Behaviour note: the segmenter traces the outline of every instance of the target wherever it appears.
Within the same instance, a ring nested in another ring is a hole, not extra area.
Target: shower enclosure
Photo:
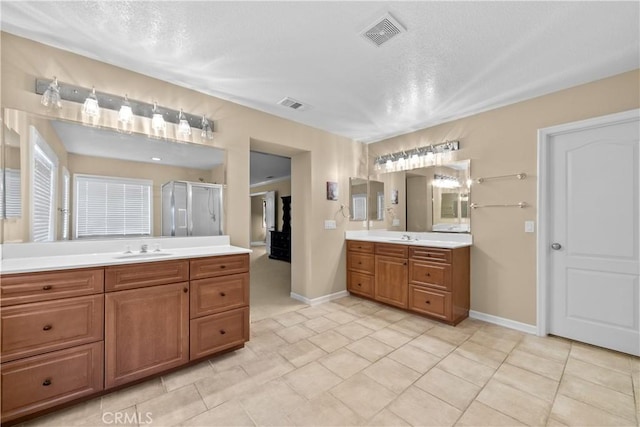
[[[222,185],[196,182],[180,181],[171,181],[163,184],[161,193],[162,201],[162,236],[214,236],[223,234],[223,208]]]

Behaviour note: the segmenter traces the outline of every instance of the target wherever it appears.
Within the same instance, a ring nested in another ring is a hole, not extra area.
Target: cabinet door
[[[105,295],[105,346],[106,350],[105,367],[105,387],[110,388],[184,364],[189,360],[189,282],[178,283],[110,293]]]
[[[375,255],[375,299],[383,302],[403,308],[407,308],[408,284],[408,272],[407,259]]]

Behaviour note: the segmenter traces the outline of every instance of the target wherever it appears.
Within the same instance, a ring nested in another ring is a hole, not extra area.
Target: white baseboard
[[[297,300],[309,305],[312,306],[331,301],[332,300],[344,297],[350,294],[345,290],[334,293],[311,299],[305,297],[301,295],[297,294],[293,292],[290,293],[290,297]]]
[[[481,320],[490,323],[505,327],[529,334],[537,335],[537,326],[531,325],[501,317],[488,314],[471,310],[469,312],[469,317],[475,319]]]
[[[266,246],[266,243],[263,241],[252,241],[251,243],[250,241],[250,246]]]

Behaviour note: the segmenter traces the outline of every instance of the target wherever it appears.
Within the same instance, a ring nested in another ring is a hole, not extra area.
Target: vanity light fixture
[[[435,187],[449,189],[453,189],[461,187],[461,185],[458,179],[454,177],[445,175],[435,174],[434,177],[433,186]]]
[[[383,169],[388,172],[396,170],[405,170],[432,165],[437,161],[441,161],[444,156],[446,161],[450,160],[451,153],[460,149],[459,141],[454,141],[446,141],[442,143],[418,147],[412,150],[406,151],[402,151],[378,156],[374,161],[374,170],[379,171]]]
[[[96,98],[95,87],[93,87],[91,92],[84,102],[83,107],[83,113],[90,117],[97,118],[100,116],[100,109],[97,97]]]
[[[156,161],[160,161],[163,160],[159,157],[151,157],[151,160]]]
[[[213,139],[213,131],[210,124],[208,119],[203,115],[202,118],[201,137],[204,139]]]
[[[84,116],[97,120],[102,110],[111,110],[118,113],[118,127],[125,127],[124,131],[130,131],[135,116],[151,119],[153,132],[157,134],[160,128],[162,132],[166,131],[166,122],[176,124],[175,131],[178,136],[190,135],[186,132],[185,122],[180,129],[180,122],[184,119],[189,128],[203,129],[203,139],[213,139],[214,135],[213,122],[205,116],[193,114],[160,106],[155,103],[148,103],[129,99],[128,95],[124,97],[100,92],[88,88],[59,82],[54,76],[54,80],[36,78],[35,83],[35,93],[41,96],[41,104],[48,109],[54,109],[63,108],[61,100],[74,102],[82,105],[82,112]],[[154,113],[161,116],[153,122]],[[130,122],[125,120],[130,116]],[[164,121],[164,128],[160,125]]]
[[[159,132],[164,132],[166,129],[166,123],[162,113],[160,113],[157,107],[157,102],[154,102],[152,113],[152,121],[151,126],[154,131]]]
[[[181,108],[178,117],[179,121],[178,128],[178,132],[184,136],[190,136],[191,134],[191,127],[188,121],[187,121],[182,109]]]
[[[125,94],[124,100],[119,110],[118,117],[118,121],[125,125],[133,123],[133,111],[130,103],[128,100],[128,95]]]
[[[62,107],[60,92],[60,86],[59,88],[57,77],[56,79],[55,75],[53,81],[51,81],[42,95],[41,100],[41,104],[49,109],[61,109]]]

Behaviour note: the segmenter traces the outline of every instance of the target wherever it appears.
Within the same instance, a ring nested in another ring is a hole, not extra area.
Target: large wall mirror
[[[224,234],[224,215],[223,194],[226,154],[224,150],[201,144],[182,142],[161,138],[152,138],[136,133],[122,133],[112,129],[85,125],[81,123],[52,118],[4,108],[0,165],[2,180],[0,199],[0,216],[2,220],[2,243],[106,238],[211,235]]]
[[[383,210],[384,218],[379,224],[371,223],[372,228],[384,229],[396,231],[429,232],[471,232],[469,207],[470,185],[470,160],[463,160],[409,170],[383,173],[372,177],[374,182],[381,182],[384,194]]]

